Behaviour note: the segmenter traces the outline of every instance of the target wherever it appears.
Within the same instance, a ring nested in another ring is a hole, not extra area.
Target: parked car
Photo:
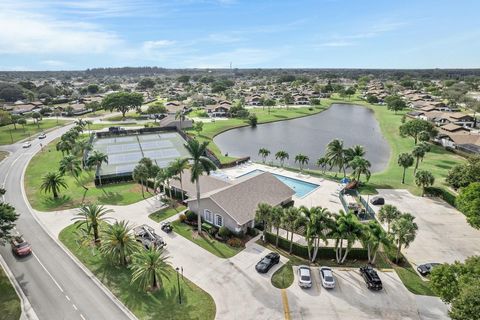
[[[31,142],[29,141],[25,141],[27,142],[24,142],[22,146],[23,148],[27,148],[31,147]]]
[[[367,265],[366,266],[360,267],[360,272],[365,281],[367,285],[367,288],[371,290],[382,290],[382,283],[377,273],[371,266]]]
[[[172,224],[171,226],[170,222],[163,222],[161,225],[161,230],[162,230],[167,233],[170,233],[173,229]]]
[[[40,139],[45,139],[46,138],[46,134],[45,133],[41,133],[38,137]]]
[[[274,265],[279,263],[280,259],[280,257],[278,253],[274,252],[270,252],[257,263],[255,267],[256,271],[260,273],[267,273]]]
[[[324,266],[319,269],[319,271],[322,283],[322,285],[324,288],[331,289],[335,288],[335,280],[334,278],[332,269]]]
[[[383,197],[376,196],[374,197],[370,200],[371,205],[372,204],[375,205],[384,205],[385,203],[385,201]]]
[[[15,255],[20,256],[26,256],[30,254],[31,254],[32,250],[30,243],[25,240],[22,235],[15,235],[17,236],[13,236],[10,242],[11,244],[12,251]]]
[[[146,249],[148,249],[153,246],[160,248],[161,248],[167,245],[166,244],[161,236],[157,235],[152,227],[148,226],[149,225],[144,224],[133,229],[135,236],[136,240],[142,244]]]
[[[417,270],[421,275],[425,277],[426,276],[430,274],[432,269],[437,266],[441,264],[439,263],[425,263],[427,264],[422,264],[418,266],[417,265]]]
[[[312,284],[312,282],[311,271],[309,267],[304,265],[302,265],[298,267],[298,283],[301,288],[311,288]]]

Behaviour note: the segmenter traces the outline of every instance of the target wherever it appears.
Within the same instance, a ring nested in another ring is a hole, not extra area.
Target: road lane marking
[[[80,313],[80,317],[82,320],[86,320],[86,318],[81,314]]]
[[[70,301],[70,297],[67,295],[65,295],[66,299],[69,301]]]
[[[76,312],[78,309],[75,304],[72,304],[73,307]]]
[[[52,275],[46,268],[35,253],[33,252],[32,251],[32,255],[36,258],[38,262],[49,276],[62,293],[65,291],[62,288]]]
[[[281,289],[282,302],[283,304],[285,320],[289,320],[291,319],[290,315],[290,311],[289,307],[287,294],[285,289]]]
[[[3,182],[3,184],[4,186],[6,182],[9,174],[11,170],[10,170],[12,167],[19,159],[23,154],[20,154],[16,159],[12,161],[12,162],[8,168],[8,169]]]

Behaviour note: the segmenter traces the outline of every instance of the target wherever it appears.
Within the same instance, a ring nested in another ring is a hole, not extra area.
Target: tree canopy
[[[399,129],[401,137],[402,136],[409,136],[413,138],[414,138],[415,144],[417,143],[418,139],[420,133],[424,131],[429,133],[431,137],[435,136],[437,132],[435,126],[431,123],[427,121],[419,119],[415,119],[402,124]]]
[[[460,189],[459,194],[456,199],[456,205],[459,210],[464,213],[467,218],[468,223],[473,227],[480,230],[480,182],[475,182],[464,188]]]
[[[103,99],[102,104],[104,109],[112,111],[115,110],[122,113],[123,118],[125,118],[125,113],[132,109],[136,109],[140,108],[143,102],[143,95],[139,93],[133,92],[135,93],[123,92],[115,92],[117,93],[112,93],[108,95]]]

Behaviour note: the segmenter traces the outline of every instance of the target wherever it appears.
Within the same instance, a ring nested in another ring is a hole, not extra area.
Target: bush
[[[201,229],[203,230],[209,233],[210,233],[210,232],[214,226],[208,223],[204,222],[203,224],[202,222]]]
[[[248,118],[249,123],[251,127],[255,127],[257,125],[258,119],[256,115],[255,114],[251,114]]]
[[[432,187],[429,187],[425,188],[425,193],[430,196],[435,197],[439,197],[452,206],[456,206],[455,202],[456,198],[453,194],[446,190],[442,188]]]
[[[247,230],[247,235],[252,236],[250,237],[254,237],[258,235],[258,231],[257,229],[248,227]]]
[[[219,229],[215,227],[213,227],[207,232],[212,236],[214,236],[218,233]]]
[[[231,234],[231,232],[227,227],[223,226],[221,227],[220,228],[218,232],[219,236],[223,237],[221,238],[226,238],[230,236]]]
[[[227,244],[233,247],[238,248],[243,247],[243,243],[242,240],[236,237],[233,237],[227,240]]]
[[[186,215],[186,219],[189,221],[196,221],[197,219],[197,214],[190,210],[187,210],[185,214]]]
[[[184,222],[186,221],[184,220],[188,220],[187,219],[186,215],[182,213],[182,214],[179,215],[179,221],[183,223]]]
[[[235,236],[241,239],[243,239],[245,237],[245,233],[242,229],[241,231],[235,233]]]

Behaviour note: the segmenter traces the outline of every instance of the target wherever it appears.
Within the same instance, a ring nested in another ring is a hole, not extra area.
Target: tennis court
[[[93,141],[93,149],[108,155],[108,164],[102,164],[99,174],[102,176],[109,175],[124,175],[132,172],[134,168],[143,157],[147,157],[153,160],[156,164],[162,168],[167,167],[170,162],[179,157],[186,157],[188,153],[184,146],[185,141],[177,132],[168,132],[166,133],[157,133],[117,137],[97,138]]]

